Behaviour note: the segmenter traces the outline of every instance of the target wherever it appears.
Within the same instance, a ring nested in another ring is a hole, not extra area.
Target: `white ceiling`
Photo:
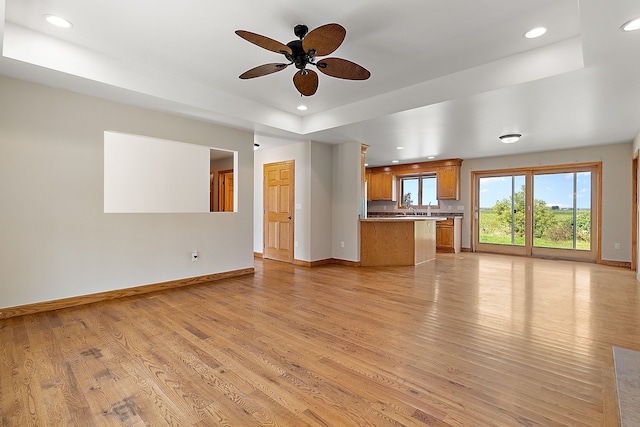
[[[3,12],[1,74],[254,131],[262,147],[302,140],[335,143],[357,141],[370,145],[366,158],[371,165],[388,164],[394,158],[403,162],[460,157],[464,159],[632,141],[640,127],[640,31],[625,34],[618,29],[624,22],[640,16],[640,3],[636,0],[405,0],[322,0],[221,1],[199,0],[112,0],[100,2],[81,0],[0,0]],[[233,33],[240,28],[286,43],[294,39],[293,26],[303,22],[311,29],[333,21],[347,28],[346,40],[331,56],[352,60],[370,70],[373,76],[367,81],[346,81],[321,74],[317,94],[302,99],[292,83],[295,68],[250,80],[239,80],[240,73],[263,63],[285,62],[281,55],[256,47]],[[72,21],[72,29],[55,28],[44,20],[44,14],[57,14]],[[496,138],[504,133],[520,133],[524,136],[517,144],[503,145]],[[537,26],[548,27],[547,35],[531,41],[522,35]],[[301,102],[310,107],[305,113],[295,109]]]

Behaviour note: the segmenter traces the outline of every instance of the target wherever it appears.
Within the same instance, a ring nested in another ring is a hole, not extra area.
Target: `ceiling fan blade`
[[[282,70],[286,68],[290,64],[278,63],[271,63],[258,66],[245,72],[238,77],[241,79],[249,79],[266,75],[274,73]]]
[[[350,80],[365,80],[369,78],[371,74],[367,69],[353,62],[339,58],[328,58],[318,61],[316,65],[319,71],[327,75],[338,78]]]
[[[346,35],[346,31],[345,28],[338,24],[333,23],[321,26],[311,31],[303,38],[302,43],[304,51],[307,52],[312,49],[316,51],[314,56],[323,56],[328,55],[335,51],[342,43]]]
[[[318,74],[312,70],[305,70],[307,74],[303,74],[303,70],[299,70],[293,77],[293,81],[296,88],[302,96],[309,96],[314,95],[318,87]]]
[[[280,53],[286,53],[291,55],[292,53],[291,49],[286,45],[270,38],[254,33],[248,31],[240,30],[236,30],[235,33],[239,36],[248,41],[258,46],[273,52]]]

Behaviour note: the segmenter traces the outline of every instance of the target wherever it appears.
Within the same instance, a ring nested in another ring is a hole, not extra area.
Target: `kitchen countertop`
[[[360,221],[374,222],[403,221],[420,221],[424,220],[443,221],[447,219],[447,217],[437,216],[427,216],[421,215],[415,216],[409,215],[405,216],[401,215],[399,216],[391,216],[375,217],[361,218]]]

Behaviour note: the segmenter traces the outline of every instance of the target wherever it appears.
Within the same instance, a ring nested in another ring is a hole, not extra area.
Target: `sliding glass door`
[[[485,244],[484,250],[519,254],[523,254],[526,241],[526,212],[525,208],[526,194],[526,175],[499,175],[478,177],[478,196],[479,200],[477,213],[478,235],[478,245],[482,248]]]
[[[593,173],[589,170],[581,171],[546,173],[537,173],[533,175],[534,202],[533,207],[533,254],[555,256],[553,255],[575,258],[591,258],[593,222],[592,207],[594,198],[592,192]]]
[[[476,251],[575,259],[595,260],[597,256],[597,217],[599,196],[596,190],[599,186],[600,164],[590,164],[577,166],[537,168],[486,172],[474,172],[475,213],[474,220],[474,247]]]

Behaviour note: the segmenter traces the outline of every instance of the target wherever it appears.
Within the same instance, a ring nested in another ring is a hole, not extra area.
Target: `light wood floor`
[[[0,424],[7,426],[410,426],[618,426],[612,345],[640,351],[640,288],[632,271],[589,264],[463,253],[438,255],[437,261],[415,267],[379,268],[356,268],[336,266],[309,268],[256,260],[256,274],[215,283],[0,321]]]

